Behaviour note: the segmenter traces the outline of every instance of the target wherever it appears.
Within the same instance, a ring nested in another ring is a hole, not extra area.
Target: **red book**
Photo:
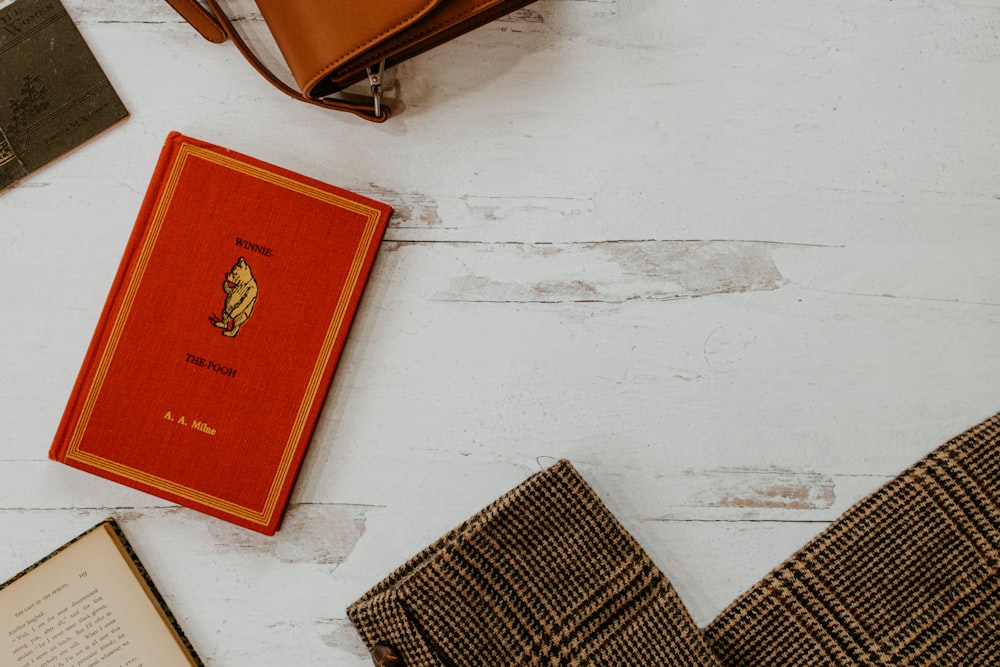
[[[384,204],[207,143],[172,132],[166,142],[96,330],[49,454],[50,458],[266,534],[276,532],[392,209]]]

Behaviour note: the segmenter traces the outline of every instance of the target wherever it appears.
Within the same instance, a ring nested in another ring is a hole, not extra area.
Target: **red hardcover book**
[[[167,139],[95,333],[49,454],[50,458],[266,534],[276,532],[389,217],[389,206],[214,145],[173,133]]]

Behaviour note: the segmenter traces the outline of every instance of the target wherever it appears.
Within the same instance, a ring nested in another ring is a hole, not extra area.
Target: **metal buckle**
[[[374,115],[377,119],[382,117],[381,105],[382,93],[383,77],[385,65],[385,60],[381,60],[375,73],[370,66],[365,68],[372,94],[374,110]]]

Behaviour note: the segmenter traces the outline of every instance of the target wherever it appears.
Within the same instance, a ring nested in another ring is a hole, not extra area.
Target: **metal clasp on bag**
[[[381,106],[383,78],[385,64],[385,60],[381,60],[375,73],[370,66],[365,68],[372,94],[374,110],[374,116],[380,119],[382,115]]]

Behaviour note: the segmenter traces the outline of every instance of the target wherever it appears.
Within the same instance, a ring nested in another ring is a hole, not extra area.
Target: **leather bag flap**
[[[255,0],[300,89],[307,95],[332,72],[340,69],[366,51],[413,25],[439,5],[442,0],[354,0]]]

